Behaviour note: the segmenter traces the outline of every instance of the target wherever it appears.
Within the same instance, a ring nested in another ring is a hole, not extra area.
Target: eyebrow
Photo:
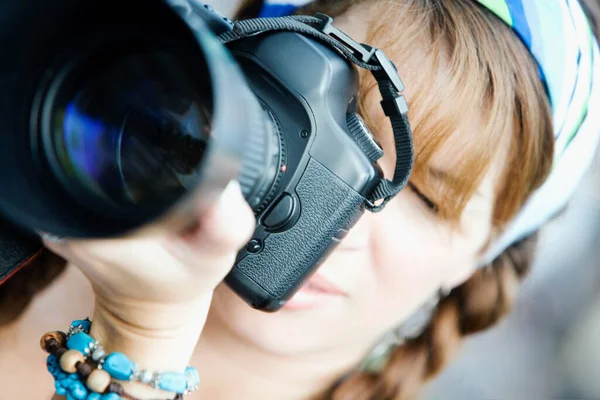
[[[430,167],[429,169],[428,167],[429,176],[435,180],[440,181],[445,181],[450,184],[455,185],[461,181],[456,177],[451,175],[447,172],[438,168]]]

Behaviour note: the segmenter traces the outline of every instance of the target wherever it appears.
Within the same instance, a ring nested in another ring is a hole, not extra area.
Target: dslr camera
[[[251,306],[264,311],[277,311],[313,273],[366,211],[377,212],[405,186],[413,165],[413,148],[403,84],[394,65],[381,50],[356,42],[333,26],[332,19],[324,15],[258,19],[233,22],[196,0],[55,0],[4,0],[0,20],[0,213],[0,272],[7,276],[20,267],[40,245],[36,230],[66,237],[93,238],[117,236],[146,226],[186,230],[193,222],[198,208],[211,206],[230,180],[237,179],[257,218],[253,239],[241,250],[225,282]],[[379,85],[383,107],[393,129],[396,146],[396,167],[392,179],[386,179],[377,163],[384,152],[357,112],[358,68],[370,69]]]

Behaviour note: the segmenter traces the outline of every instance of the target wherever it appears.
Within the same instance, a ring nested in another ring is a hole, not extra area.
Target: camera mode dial
[[[347,126],[352,137],[362,150],[372,162],[375,162],[383,156],[383,151],[381,147],[375,139],[374,136],[361,117],[355,113],[349,113],[347,116]]]

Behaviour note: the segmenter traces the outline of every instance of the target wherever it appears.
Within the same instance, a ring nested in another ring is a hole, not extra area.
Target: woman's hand
[[[222,194],[220,201],[198,218],[198,223],[194,230],[183,233],[164,233],[140,234],[124,238],[93,240],[54,240],[50,237],[43,236],[44,244],[49,248],[79,268],[91,282],[97,295],[108,299],[165,304],[193,302],[211,293],[233,266],[236,254],[249,239],[255,227],[255,220],[251,209],[244,199],[238,184],[233,180]]]
[[[218,203],[198,217],[197,228],[185,233],[167,233],[137,234],[126,238],[95,240],[54,240],[50,237],[43,237],[45,245],[81,270],[90,281],[96,296],[92,330],[93,336],[101,342],[107,351],[121,351],[144,367],[166,370],[186,366],[203,327],[214,290],[233,266],[237,253],[249,239],[255,227],[255,217],[242,195],[239,184],[232,182],[223,193]]]

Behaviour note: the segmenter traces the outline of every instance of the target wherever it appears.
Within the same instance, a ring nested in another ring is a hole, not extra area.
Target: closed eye
[[[429,209],[434,213],[437,214],[439,210],[438,206],[430,199],[421,192],[413,183],[409,182],[407,186],[414,192],[417,196],[426,206]]]

